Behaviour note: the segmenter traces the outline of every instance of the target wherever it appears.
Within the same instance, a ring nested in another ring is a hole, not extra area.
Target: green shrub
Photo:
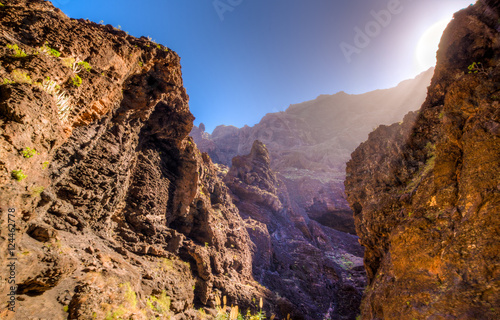
[[[41,50],[41,51],[46,53],[50,55],[58,58],[59,56],[60,58],[61,53],[57,50],[48,46],[48,42],[46,42]]]
[[[80,77],[76,74],[70,79],[72,80],[72,84],[76,87],[78,87],[82,84],[82,80],[81,77]]]
[[[482,63],[480,62],[473,62],[472,64],[468,66],[469,74],[474,73],[486,73],[486,72]]]
[[[7,47],[8,48],[15,51],[13,57],[19,58],[26,57],[27,55],[23,50],[19,48],[17,44],[13,44],[13,45],[8,44]]]
[[[78,61],[78,65],[83,67],[87,72],[90,72],[92,68],[90,64],[88,62],[84,61],[80,61],[79,63]]]
[[[21,151],[21,155],[22,154],[24,158],[31,158],[35,155],[37,155],[37,151],[33,148],[31,148],[27,147]]]
[[[16,82],[10,80],[6,78],[4,78],[2,84],[4,85],[8,84],[12,84]]]
[[[49,161],[46,161],[42,163],[42,170],[43,170],[47,169],[49,165]]]
[[[13,170],[11,174],[11,175],[15,180],[20,181],[24,180],[28,176],[24,174],[21,169],[17,170]]]
[[[5,5],[1,3],[0,2],[0,7],[3,7]]]

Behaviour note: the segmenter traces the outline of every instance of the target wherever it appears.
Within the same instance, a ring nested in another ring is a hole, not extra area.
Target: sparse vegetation
[[[155,313],[159,313],[167,316],[170,311],[170,306],[171,302],[170,297],[169,298],[164,290],[158,297],[154,296],[151,296],[147,299],[146,304],[149,309]]]
[[[72,108],[71,107],[69,103],[70,99],[71,98],[65,94],[67,93],[60,91],[59,91],[56,96],[56,104],[58,107],[59,111],[58,113],[61,120],[65,120],[68,116]]]
[[[73,57],[64,57],[66,58],[61,58],[61,61],[63,65],[69,68],[72,68],[74,63],[76,59]]]
[[[347,257],[342,256],[339,260],[340,260],[340,265],[343,269],[348,270],[352,269],[354,267],[354,263],[346,258]]]
[[[42,170],[43,170],[47,169],[49,165],[49,161],[46,161],[42,163]]]
[[[21,152],[22,156],[25,158],[31,158],[36,155],[38,154],[36,150],[37,149],[26,147]]]
[[[16,82],[10,80],[6,78],[4,78],[2,84],[4,85],[8,84],[12,84]]]
[[[46,53],[44,54],[50,55],[57,58],[61,56],[61,53],[57,50],[53,48],[51,48],[48,44],[48,42],[45,42],[44,46],[39,48],[41,49],[39,51],[42,53]]]
[[[45,189],[45,187],[41,186],[37,187],[36,187],[32,189],[32,195],[35,197],[40,196],[40,195]]]
[[[81,83],[82,85],[82,81],[81,77],[76,74],[70,79],[72,80],[72,84],[76,87],[80,87]]]
[[[262,309],[263,305],[262,297],[259,302],[259,311],[253,315],[250,310],[247,310],[246,314],[242,315],[239,311],[238,305],[229,307],[227,305],[227,301],[226,296],[223,297],[223,301],[221,306],[221,299],[216,295],[215,302],[217,313],[215,320],[265,320],[266,318],[265,313]],[[270,319],[271,320],[275,319],[275,315],[272,315]]]
[[[41,85],[42,90],[50,94],[55,94],[60,88],[60,87],[56,82],[51,80],[50,77],[48,77],[44,79]]]
[[[160,270],[165,271],[163,272],[168,271],[173,269],[174,265],[173,261],[167,258],[162,258],[159,264],[159,266]]]
[[[123,319],[123,315],[124,316],[137,308],[137,295],[133,290],[129,282],[125,283],[119,284],[119,288],[123,290],[124,289],[123,295],[124,303],[106,313],[105,320],[116,320]]]
[[[26,176],[21,169],[17,170],[13,170],[11,173],[11,176],[16,180],[20,182],[26,178],[27,178],[27,174]]]
[[[25,50],[20,49],[17,44],[12,44],[14,45],[8,44],[7,47],[8,48],[14,51],[14,54],[12,56],[16,58],[22,58],[27,56],[27,54],[23,51]]]
[[[20,71],[16,69],[17,70],[13,70],[11,76],[12,74],[13,81],[19,83],[25,83],[32,84],[32,80],[30,76],[25,72]]]
[[[484,68],[483,64],[480,62],[473,62],[472,64],[468,66],[468,74],[475,73],[473,74],[482,73],[486,74],[486,70]]]
[[[87,62],[85,61],[81,61],[77,63],[77,65],[82,67],[88,72],[90,72],[92,68],[91,65]]]
[[[69,68],[71,68],[74,74],[78,74],[79,73],[84,69],[88,72],[90,72],[92,68],[92,67],[88,62],[80,60],[79,58],[71,57],[67,57],[62,59],[62,61],[63,65]]]

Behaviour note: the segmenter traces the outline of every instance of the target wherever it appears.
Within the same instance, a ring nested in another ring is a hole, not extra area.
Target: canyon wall
[[[372,133],[367,141],[357,148],[347,166],[346,192],[355,217],[357,233],[365,250],[364,260],[369,282],[361,308],[363,319],[500,319],[500,260],[499,255],[500,201],[500,5],[498,1],[482,0],[457,13],[444,32],[437,55],[437,65],[426,100],[418,112],[409,113],[402,123],[380,127]]]
[[[291,200],[286,184],[271,170],[271,162],[268,150],[262,142],[255,140],[249,155],[233,157],[232,166],[224,179],[239,210],[255,248],[253,255],[253,275],[257,281],[280,296],[285,298],[300,310],[293,315],[293,319],[355,319],[359,312],[359,306],[366,281],[363,263],[363,251],[356,236],[344,233],[324,226],[313,220]]]
[[[180,59],[176,53],[143,37],[137,39],[117,29],[88,21],[70,19],[48,2],[32,0],[2,0],[0,11],[0,196],[1,213],[0,240],[0,299],[2,319],[100,319],[109,318],[144,319],[159,316],[175,319],[202,319],[205,312],[213,312],[215,297],[225,295],[229,304],[255,308],[253,301],[263,298],[268,312],[279,306],[271,292],[254,281],[252,274],[252,244],[244,224],[208,156],[202,155],[189,136],[193,120],[181,76]],[[14,288],[5,280],[10,278],[18,285]]]

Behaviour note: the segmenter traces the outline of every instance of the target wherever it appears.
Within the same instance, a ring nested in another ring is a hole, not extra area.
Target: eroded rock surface
[[[202,319],[201,307],[212,313],[216,295],[227,295],[228,304],[237,304],[244,308],[255,305],[252,301],[263,297],[268,312],[273,312],[273,295],[254,281],[252,274],[252,244],[245,226],[214,166],[206,155],[202,155],[189,136],[193,121],[181,76],[180,59],[176,53],[145,38],[134,38],[119,30],[87,21],[70,19],[48,2],[32,0],[2,0],[0,11],[0,185],[1,222],[0,261],[7,261],[9,240],[16,245],[11,256],[16,258],[16,313],[7,310],[10,288],[6,280],[0,283],[0,319],[102,319],[107,318],[145,319],[160,315],[177,319]],[[2,262],[0,277],[7,280],[10,269]],[[168,296],[171,300],[170,309],[166,312],[162,299]],[[10,217],[16,231],[9,235]],[[9,208],[16,210],[9,218]]]
[[[241,216],[245,219],[246,228],[255,246],[253,253],[253,273],[256,280],[266,287],[282,297],[278,302],[281,308],[291,305],[299,306],[299,312],[292,313],[294,319],[354,319],[358,314],[361,295],[365,285],[365,277],[362,261],[362,249],[357,241],[357,237],[324,226],[309,218],[306,212],[291,200],[286,185],[271,169],[271,162],[268,150],[263,143],[257,140],[253,144],[250,154],[233,158],[231,167],[224,180],[232,193]]]
[[[500,227],[500,59],[500,2],[485,0],[458,12],[445,31],[439,47],[437,66],[427,98],[419,112],[408,114],[402,124],[379,127],[352,155],[352,159],[347,166],[346,192],[355,215],[356,229],[365,250],[365,262],[369,283],[362,304],[362,319],[500,319],[499,231]]]

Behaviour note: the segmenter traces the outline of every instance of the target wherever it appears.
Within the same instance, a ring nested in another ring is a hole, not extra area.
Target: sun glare
[[[431,67],[435,66],[436,62],[436,54],[441,37],[446,27],[451,19],[445,19],[436,23],[426,30],[420,39],[417,45],[416,52],[416,57],[419,71],[423,71]]]

